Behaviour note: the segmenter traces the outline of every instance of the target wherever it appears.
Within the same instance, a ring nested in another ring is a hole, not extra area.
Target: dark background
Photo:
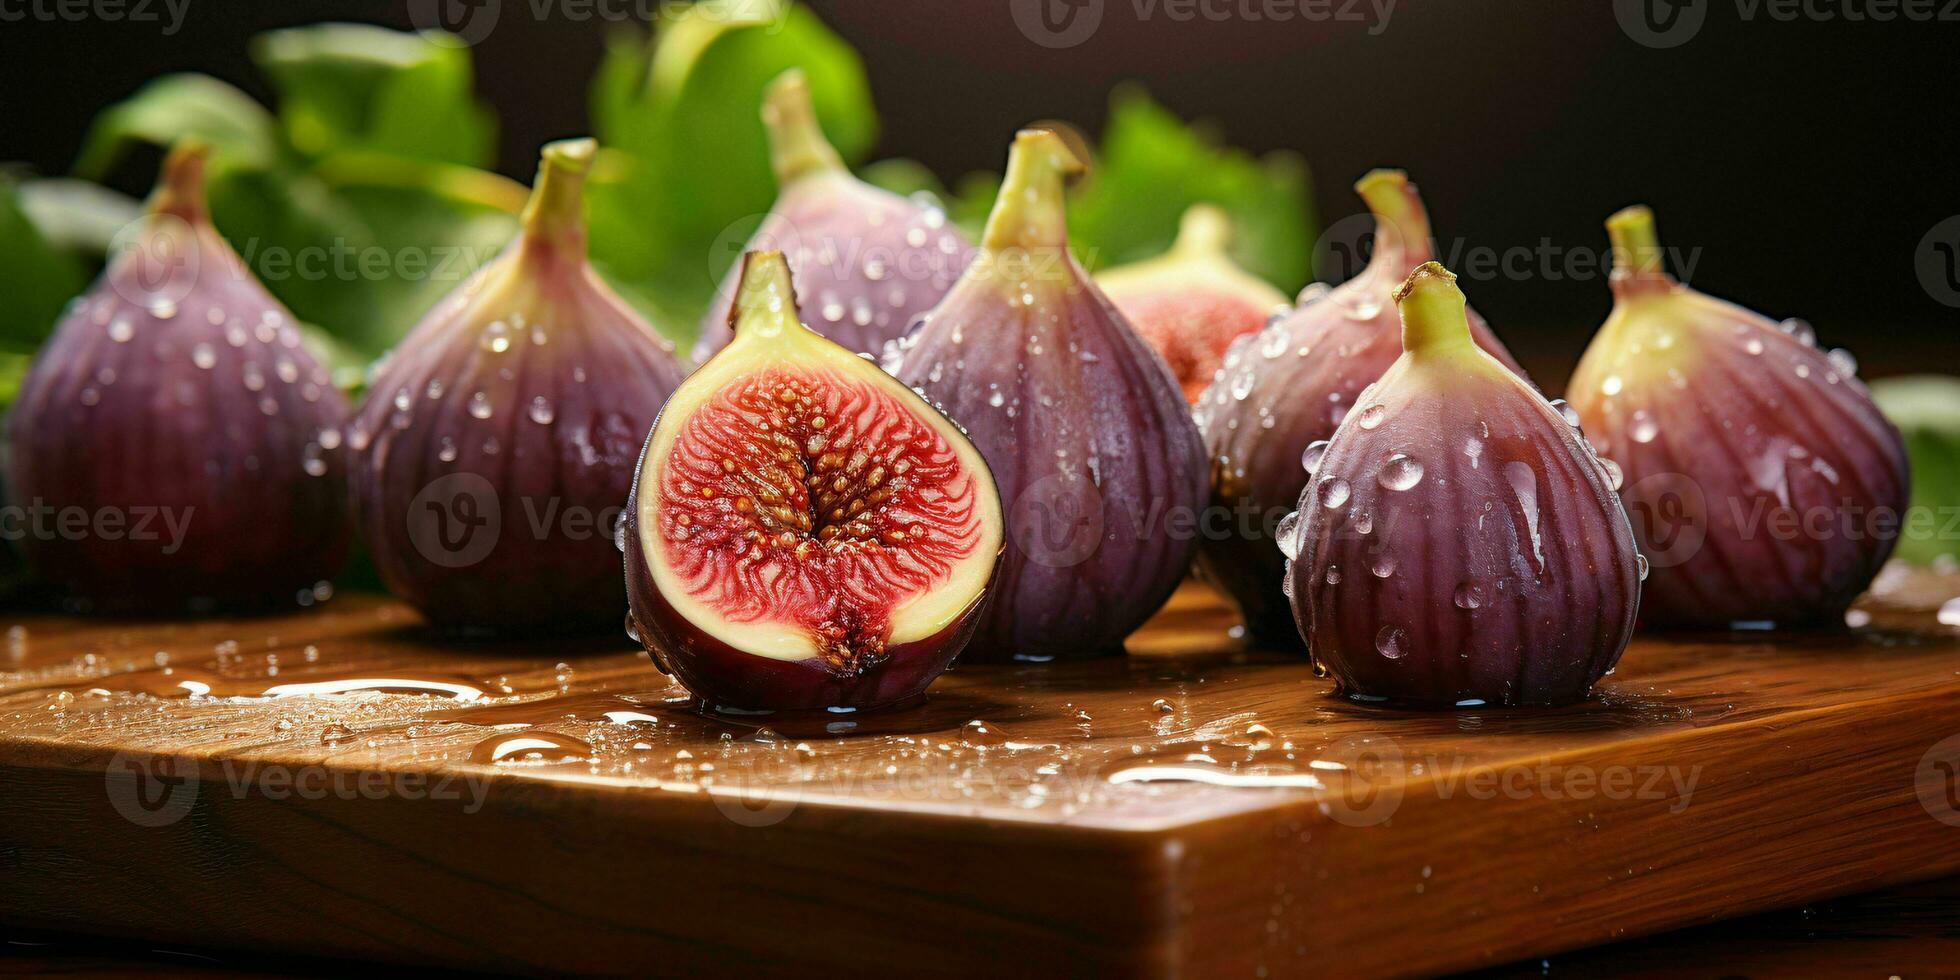
[[[1164,0],[1104,0],[1101,28],[1081,45],[1057,50],[1031,43],[1012,19],[1009,0],[819,0],[811,5],[864,56],[885,128],[876,155],[915,157],[946,178],[1001,166],[1006,140],[1018,123],[1057,116],[1099,129],[1112,84],[1134,78],[1181,116],[1213,120],[1229,142],[1257,151],[1295,149],[1312,165],[1323,226],[1360,210],[1347,185],[1372,165],[1405,166],[1422,185],[1445,248],[1603,250],[1602,219],[1615,208],[1642,200],[1657,208],[1664,243],[1695,258],[1694,284],[1772,315],[1810,318],[1825,343],[1852,347],[1871,374],[1960,369],[1960,313],[1922,288],[1914,261],[1933,226],[1960,212],[1951,94],[1960,57],[1960,21],[1846,21],[1870,0],[1809,0],[1834,21],[1773,19],[1766,0],[1691,0],[1704,19],[1687,42],[1662,50],[1636,43],[1621,26],[1613,0],[1399,0],[1381,31],[1368,3],[1356,6],[1358,20],[1248,19],[1264,0],[1206,0],[1225,20],[1175,15]],[[411,26],[405,5],[374,0],[191,0],[182,31],[162,38],[154,24],[0,22],[0,160],[20,160],[47,174],[66,171],[94,112],[165,70],[204,70],[268,98],[245,53],[250,36],[268,28],[332,19]],[[526,179],[538,144],[585,128],[587,86],[611,24],[531,17],[531,0],[506,0],[496,29],[475,49],[479,89],[502,117],[500,167]],[[1555,389],[1610,305],[1603,280],[1544,276],[1528,272],[1465,282],[1472,299],[1546,385]],[[130,172],[126,191],[143,192],[151,174]]]

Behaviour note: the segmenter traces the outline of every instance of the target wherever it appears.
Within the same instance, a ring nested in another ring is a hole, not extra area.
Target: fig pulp
[[[897,377],[951,413],[980,447],[1009,505],[1009,543],[996,598],[967,656],[972,659],[1083,657],[1120,651],[1123,640],[1164,602],[1187,570],[1196,537],[1191,526],[1205,503],[1203,450],[1186,404],[1165,364],[1090,280],[1068,251],[1063,203],[1065,173],[1079,166],[1056,133],[1027,129],[1016,137],[1000,195],[987,224],[980,253],[946,297],[898,347]]]
[[[1295,309],[1278,317],[1261,332],[1241,338],[1228,352],[1222,369],[1193,409],[1211,460],[1214,505],[1233,515],[1233,534],[1205,536],[1198,557],[1199,572],[1238,604],[1253,644],[1296,648],[1299,641],[1281,587],[1282,559],[1273,545],[1274,524],[1294,507],[1309,477],[1302,461],[1316,454],[1353,407],[1362,388],[1375,381],[1402,353],[1393,292],[1434,253],[1428,217],[1415,188],[1401,171],[1376,170],[1361,178],[1355,188],[1374,214],[1375,228],[1371,258],[1358,277],[1331,289],[1315,283],[1302,292]],[[1525,375],[1479,316],[1467,313],[1474,341],[1520,377]]]
[[[638,633],[654,660],[711,708],[747,711],[841,710],[891,705],[915,698],[947,667],[972,635],[1000,560],[1002,527],[1000,499],[981,455],[950,421],[875,366],[800,324],[787,263],[780,252],[746,255],[740,274],[732,341],[676,391],[646,441],[626,514],[627,583]]]
[[[1846,606],[1866,588],[1894,546],[1908,491],[1908,467],[1900,435],[1872,402],[1848,353],[1817,350],[1810,328],[1798,321],[1778,322],[1675,283],[1665,272],[1650,210],[1635,206],[1608,219],[1614,257],[1614,308],[1571,378],[1569,396],[1596,448],[1618,460],[1627,477],[1623,497],[1654,571],[1647,588],[1644,623],[1676,628],[1839,623]]]
[[[809,304],[814,329],[850,350],[876,356],[947,292],[969,257],[970,246],[936,203],[923,203],[872,186],[853,177],[821,132],[802,71],[792,69],[775,80],[767,93],[762,111],[780,191],[777,201],[749,241],[747,250],[779,250],[788,256],[798,294]],[[701,363],[728,343],[737,270],[730,271],[703,322],[693,355]]]
[[[1361,398],[1333,434],[1279,540],[1291,563],[1284,582],[1311,655],[1350,697],[1420,706],[1554,704],[1579,700],[1617,660],[1632,632],[1642,576],[1631,528],[1615,494],[1615,475],[1591,450],[1567,418],[1514,372],[1474,343],[1461,292],[1448,272],[1434,262],[1419,267],[1398,292],[1405,352]]]
[[[626,608],[614,535],[642,435],[685,373],[670,347],[594,274],[586,260],[582,183],[597,147],[590,139],[548,144],[519,235],[501,255],[434,308],[380,367],[347,439],[356,454],[355,480],[360,527],[385,584],[440,627],[481,631],[576,631],[618,627]]]
[[[316,587],[338,570],[348,547],[345,478],[338,437],[348,404],[303,345],[296,321],[262,286],[209,222],[205,193],[206,151],[184,143],[168,154],[159,187],[129,241],[88,294],[75,301],[28,372],[9,420],[11,502],[50,517],[31,520],[21,545],[36,570],[89,608],[178,610],[314,600]]]
[[[1195,402],[1217,371],[1233,338],[1261,329],[1275,310],[1286,305],[1283,293],[1235,265],[1227,254],[1231,233],[1229,217],[1214,205],[1192,205],[1182,218],[1179,233],[1170,251],[1157,258],[1111,269],[1097,276],[1098,283],[1136,330],[1164,357],[1182,387],[1187,401]]]

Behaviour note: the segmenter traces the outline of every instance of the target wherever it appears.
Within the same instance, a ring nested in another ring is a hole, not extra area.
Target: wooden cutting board
[[[1892,567],[1843,633],[1639,639],[1591,704],[1554,711],[1401,712],[1340,702],[1300,659],[1239,647],[1228,608],[1202,586],[1186,586],[1116,661],[955,669],[914,711],[779,725],[705,719],[624,643],[447,644],[423,631],[411,611],[376,596],[347,596],[290,617],[162,623],[23,617],[0,641],[0,913],[5,925],[199,944],[490,969],[902,973],[1098,973],[1259,975],[1434,972],[1509,961],[1960,870],[1960,631],[1933,612],[1960,592],[1960,577]]]

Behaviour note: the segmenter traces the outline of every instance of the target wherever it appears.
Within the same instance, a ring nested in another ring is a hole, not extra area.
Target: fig
[[[1251,643],[1262,646],[1294,648],[1300,643],[1281,587],[1282,559],[1273,545],[1276,521],[1292,510],[1309,478],[1302,461],[1315,455],[1350,411],[1360,391],[1379,377],[1402,353],[1393,293],[1434,251],[1428,217],[1415,187],[1400,170],[1374,170],[1354,185],[1374,216],[1373,251],[1361,274],[1339,286],[1311,285],[1298,297],[1298,305],[1228,351],[1222,370],[1193,409],[1212,463],[1213,505],[1232,516],[1233,532],[1205,536],[1197,560],[1200,574],[1236,601]],[[1525,375],[1481,318],[1471,311],[1468,316],[1474,341],[1520,377]]]
[[[21,544],[34,569],[84,607],[125,611],[192,611],[314,601],[315,588],[339,569],[348,547],[345,477],[339,434],[348,405],[302,342],[298,322],[258,281],[210,223],[206,199],[207,149],[184,142],[167,154],[159,187],[95,286],[71,305],[24,380],[9,421],[11,502],[28,510],[29,523]]]
[[[1635,627],[1642,571],[1631,527],[1616,495],[1612,467],[1596,457],[1569,419],[1505,364],[1476,345],[1456,278],[1432,261],[1419,267],[1395,294],[1403,322],[1403,354],[1354,404],[1319,458],[1295,514],[1280,529],[1280,549],[1292,561],[1283,582],[1309,653],[1350,698],[1420,707],[1561,704],[1582,699],[1619,658]]]
[[[1123,640],[1166,600],[1188,568],[1196,537],[1190,525],[1205,505],[1204,450],[1181,393],[1166,365],[1089,278],[1067,249],[1063,180],[1081,166],[1054,132],[1030,128],[1017,135],[979,253],[950,292],[897,347],[896,377],[925,394],[964,426],[991,468],[1009,505],[1009,542],[997,593],[967,657],[984,660],[1077,658],[1121,652]]]
[[[810,306],[813,327],[824,336],[856,352],[877,355],[948,291],[969,257],[970,245],[938,205],[898,195],[855,179],[821,132],[803,72],[793,69],[780,75],[767,90],[762,111],[780,196],[746,245],[746,250],[779,250],[788,255],[798,293]],[[731,270],[704,319],[693,351],[696,362],[704,362],[730,340],[731,306],[739,270]]]
[[[731,341],[676,391],[646,439],[627,510],[626,575],[634,628],[657,665],[677,678],[709,709],[727,711],[835,711],[895,706],[917,698],[961,651],[977,625],[1000,561],[1003,526],[999,496],[982,456],[951,421],[869,361],[826,339],[800,322],[788,266],[782,252],[749,252],[741,266]]]
[[[1796,319],[1779,322],[1679,284],[1666,273],[1650,209],[1633,206],[1607,220],[1615,264],[1611,279],[1614,307],[1571,378],[1568,395],[1596,449],[1617,459],[1627,478],[1622,495],[1654,571],[1647,588],[1644,625],[1691,628],[1841,624],[1845,608],[1866,588],[1895,544],[1909,485],[1907,460],[1900,434],[1872,402],[1848,353],[1817,349],[1811,328]]]
[[[1137,331],[1162,355],[1183,388],[1187,400],[1194,403],[1216,373],[1231,341],[1262,328],[1276,309],[1286,306],[1285,296],[1269,284],[1237,267],[1227,255],[1231,237],[1230,219],[1219,207],[1200,203],[1187,210],[1181,220],[1179,233],[1169,252],[1156,258],[1110,269],[1096,276],[1098,284]]]
[[[627,608],[614,532],[643,433],[686,373],[669,345],[594,273],[587,261],[583,190],[597,144],[581,138],[548,144],[516,238],[499,256],[435,306],[378,368],[349,432],[359,526],[383,583],[441,629],[471,632],[571,632],[618,627]]]

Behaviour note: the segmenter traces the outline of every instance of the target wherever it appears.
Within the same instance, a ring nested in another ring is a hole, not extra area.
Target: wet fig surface
[[[95,286],[71,305],[26,377],[9,419],[11,503],[28,509],[29,523],[20,544],[35,569],[87,607],[137,611],[176,611],[314,601],[344,559],[349,538],[340,432],[348,404],[304,345],[295,319],[258,281],[210,223],[205,190],[207,151],[184,143],[169,153],[158,190]]]
[[[732,341],[679,388],[648,437],[628,506],[626,575],[635,629],[654,659],[708,707],[726,711],[805,712],[886,707],[916,699],[960,652],[979,623],[1002,555],[1002,503],[981,454],[952,422],[868,360],[828,341],[800,322],[788,266],[782,253],[757,251],[743,260]]]
[[[1357,401],[1321,454],[1295,514],[1282,523],[1279,546],[1290,560],[1284,585],[1310,654],[1350,698],[1421,707],[1560,704],[1581,700],[1617,660],[1633,632],[1643,570],[1610,464],[1596,457],[1570,420],[1501,362],[1476,346],[1455,278],[1434,262],[1420,266],[1398,293],[1405,353]]]
[[[1309,476],[1302,460],[1315,455],[1354,406],[1361,391],[1401,356],[1401,328],[1392,294],[1434,251],[1428,217],[1415,187],[1401,171],[1376,170],[1355,185],[1375,218],[1372,255],[1360,274],[1339,286],[1310,285],[1299,297],[1295,308],[1233,344],[1218,375],[1193,408],[1211,461],[1213,505],[1231,514],[1232,534],[1206,535],[1198,556],[1199,571],[1238,603],[1253,641],[1296,648],[1299,642],[1281,587],[1282,564],[1272,536],[1277,520],[1293,509]],[[1473,310],[1467,314],[1474,341],[1522,378],[1522,370]]]
[[[1139,333],[1162,355],[1181,385],[1188,401],[1195,402],[1216,374],[1233,339],[1264,327],[1269,317],[1287,302],[1283,293],[1232,263],[1227,251],[1231,238],[1230,219],[1220,208],[1201,203],[1190,208],[1182,218],[1179,233],[1169,252],[1156,258],[1106,270],[1095,277],[1098,284]]]
[[[643,434],[685,373],[670,346],[597,277],[586,261],[582,184],[596,149],[589,139],[549,144],[518,236],[500,256],[433,309],[381,366],[346,438],[357,459],[354,476],[360,527],[384,583],[441,627],[472,631],[589,631],[618,629],[626,609],[615,532]]]
[[[1847,351],[1819,349],[1810,326],[1794,319],[1778,322],[1679,284],[1667,274],[1650,210],[1634,206],[1608,219],[1615,260],[1613,310],[1585,354],[1570,383],[1569,396],[1597,450],[1617,460],[1627,476],[1623,497],[1652,568],[1642,622],[1671,627],[1755,628],[1840,623],[1847,605],[1867,587],[1895,546],[1910,484],[1901,435],[1874,405]]]
[[[1086,657],[1120,651],[1123,640],[1166,600],[1188,567],[1206,494],[1202,446],[1181,392],[1165,364],[1086,275],[1067,248],[1063,197],[1065,176],[1078,165],[1058,135],[1044,130],[1025,130],[1014,141],[1002,190],[986,227],[980,253],[942,303],[898,347],[895,375],[944,409],[967,430],[992,469],[1008,507],[1009,540],[996,598],[967,655],[971,659]]]
[[[938,202],[904,197],[855,179],[821,132],[803,72],[793,69],[775,80],[767,93],[762,115],[769,134],[772,162],[780,189],[778,200],[748,241],[747,249],[781,250],[788,257],[798,293],[812,328],[854,352],[876,355],[942,297],[958,277],[972,250],[965,237],[950,223]],[[730,270],[702,323],[693,358],[701,363],[730,341],[730,308],[740,267]]]

